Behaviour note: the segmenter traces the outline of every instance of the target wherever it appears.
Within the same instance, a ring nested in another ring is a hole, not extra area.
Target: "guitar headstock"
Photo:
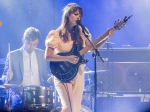
[[[117,30],[123,29],[121,28],[124,27],[125,24],[127,23],[128,19],[132,17],[132,15],[128,17],[126,15],[124,19],[121,19],[117,21],[115,21],[114,25],[114,29]]]

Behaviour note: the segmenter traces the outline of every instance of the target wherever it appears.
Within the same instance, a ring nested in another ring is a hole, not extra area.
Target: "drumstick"
[[[11,65],[10,56],[10,43],[8,43],[8,49],[9,61],[9,69],[11,69]]]
[[[8,61],[9,65],[8,66],[8,70],[12,69],[11,68],[11,64],[10,57],[10,43],[8,43],[8,56],[9,60]],[[8,83],[10,83],[9,79],[10,80],[8,77],[6,83],[10,84]]]

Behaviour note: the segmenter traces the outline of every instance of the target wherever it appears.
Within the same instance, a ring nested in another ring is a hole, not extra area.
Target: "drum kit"
[[[23,112],[48,112],[54,108],[53,101],[53,88],[51,87],[48,88],[43,86],[24,86],[26,87],[19,86],[15,84],[5,84],[0,86],[0,112],[3,111],[11,112],[12,110],[12,103],[11,105],[12,101],[11,100],[12,96],[16,94],[15,92],[19,90],[21,87],[22,89],[22,99],[23,109],[22,107]],[[16,91],[12,94],[10,96],[10,89],[13,89],[14,87]],[[19,112],[21,111],[16,111]]]
[[[92,71],[88,69],[85,69],[85,73],[84,71],[85,75],[84,77],[85,83],[84,90],[82,98],[82,104],[83,104],[85,109],[87,109],[87,111],[82,111],[85,112],[94,112],[94,75],[95,71]],[[97,70],[96,73],[97,71],[97,75],[98,75],[108,72],[108,70]]]
[[[0,111],[3,111],[1,110],[6,111],[10,111],[10,107],[9,94],[9,89],[12,88],[18,87],[18,85],[12,84],[3,84],[5,85],[0,85]],[[1,78],[0,80],[2,80]]]
[[[11,111],[12,108],[11,103],[11,97],[16,94],[15,92],[13,95],[10,95],[10,89],[15,88],[16,88],[17,91],[20,88],[22,88],[22,92],[21,90],[22,95],[23,109],[27,111],[25,112],[37,112],[35,111],[44,112],[59,112],[61,111],[61,107],[60,102],[58,96],[58,94],[55,94],[54,86],[49,87],[39,86],[27,86],[23,87],[19,85],[13,84],[2,84],[4,85],[0,85],[0,111],[2,110]],[[85,78],[85,85],[82,100],[81,112],[91,112],[93,111],[94,99],[93,88],[94,82],[94,71],[88,70],[86,70],[84,80]],[[106,70],[98,70],[97,73],[107,72],[106,71]],[[59,103],[58,105],[55,105],[56,102]],[[58,100],[56,101],[56,96]],[[0,80],[2,80],[1,78]]]
[[[61,112],[61,107],[60,105],[56,107],[54,105],[54,92],[52,87],[48,88],[41,86],[26,86],[24,87],[23,88],[23,93],[22,91],[23,97],[23,112]],[[11,102],[9,99],[10,97],[9,93],[9,89],[16,88],[20,88],[20,86],[13,84],[5,84],[2,86],[0,86],[0,112],[3,111],[10,112],[12,111]],[[93,112],[87,106],[82,104],[81,108],[81,112]],[[84,100],[89,100],[85,98]],[[19,111],[18,111],[16,112],[21,112]]]
[[[41,108],[42,112],[44,109],[46,112],[46,110],[48,111],[52,109],[53,109],[53,88],[51,87],[47,88],[43,86],[25,86],[23,90],[23,103],[25,108],[27,108],[27,110],[31,110],[35,111],[36,110],[40,110]]]

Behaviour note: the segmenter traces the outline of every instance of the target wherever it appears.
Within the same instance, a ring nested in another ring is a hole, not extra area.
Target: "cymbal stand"
[[[6,88],[6,103],[5,107],[6,105],[6,110],[9,111],[11,111],[10,105],[9,94],[10,88]],[[10,70],[11,68],[10,55],[10,43],[8,43],[8,48],[9,62],[9,66],[8,64]],[[10,82],[10,81],[7,77],[6,83],[9,84]]]
[[[90,74],[88,74],[88,79],[87,77],[88,82],[87,91],[88,99],[90,102],[89,108],[92,110],[93,108],[93,104],[92,106],[93,102],[92,95],[92,91],[91,87],[92,87]]]
[[[88,73],[88,87],[90,87],[91,83],[90,73],[89,75]]]
[[[9,92],[10,88],[6,88],[6,102],[5,107],[8,112],[12,111],[11,110],[10,102],[9,97]]]
[[[93,105],[91,104],[93,104],[92,93],[93,93],[91,88],[92,86],[91,85],[91,81],[90,74],[88,74],[88,79],[89,83],[88,87],[89,97],[88,95],[90,102],[90,107],[88,108],[93,109]]]

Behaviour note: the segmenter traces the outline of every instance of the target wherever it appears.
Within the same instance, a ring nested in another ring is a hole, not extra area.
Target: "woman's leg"
[[[73,104],[74,106],[73,102],[73,98],[72,85],[71,83],[63,83],[55,77],[54,80],[55,87],[61,100],[62,108],[62,112],[73,112]]]
[[[73,90],[73,94],[74,108],[74,112],[80,112],[81,108],[82,97],[84,88],[84,75],[83,74],[81,75],[82,74],[77,74],[75,81],[74,79]]]

